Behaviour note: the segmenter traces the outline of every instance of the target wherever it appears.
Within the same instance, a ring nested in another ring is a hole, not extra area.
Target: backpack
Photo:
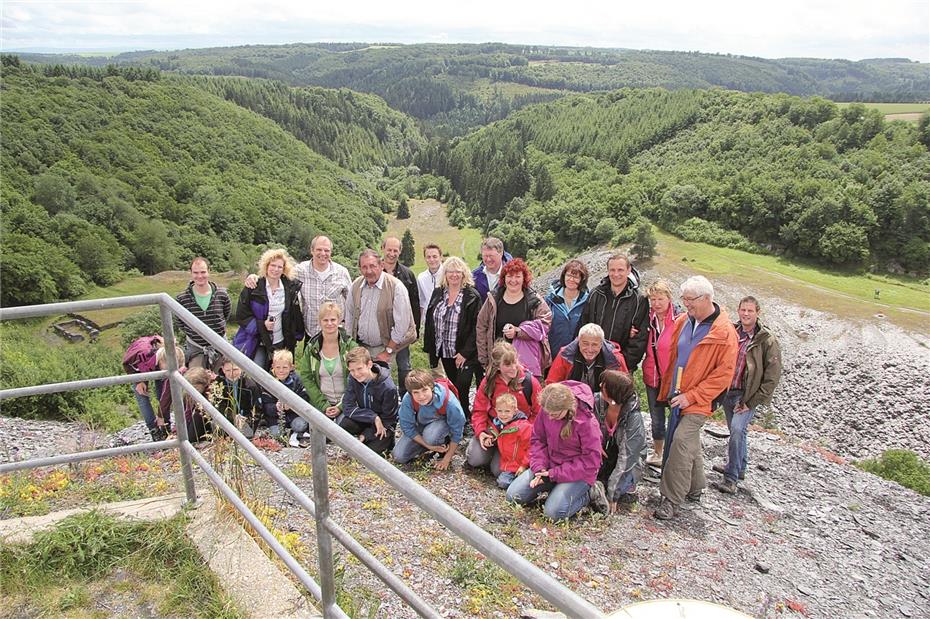
[[[529,370],[525,370],[525,373],[522,382],[522,391],[525,398],[528,406],[532,409],[532,382],[533,376]]]
[[[435,384],[441,385],[445,387],[445,395],[437,411],[437,415],[446,416],[446,409],[451,393],[454,393],[458,399],[460,397],[457,389],[453,383],[446,377],[439,377],[434,379]],[[411,400],[414,412],[416,415],[418,412],[420,407],[419,403],[415,400],[411,393]]]
[[[127,373],[141,373],[150,372],[156,369],[156,350],[162,346],[162,336],[154,335],[152,336],[145,336],[138,338],[131,343],[124,355],[122,361],[123,366]]]

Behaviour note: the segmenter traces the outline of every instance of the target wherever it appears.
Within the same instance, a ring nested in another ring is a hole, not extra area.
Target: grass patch
[[[912,451],[898,449],[885,451],[880,458],[863,460],[854,463],[858,468],[895,482],[920,494],[930,497],[930,465]]]
[[[471,228],[458,229],[449,223],[446,206],[433,199],[409,199],[408,203],[411,213],[411,218],[399,220],[392,214],[389,218],[385,236],[395,236],[402,239],[404,231],[409,228],[414,238],[416,261],[411,267],[417,275],[427,268],[422,252],[423,245],[433,242],[441,247],[443,254],[456,255],[464,259],[469,268],[473,269],[478,266],[482,236],[479,230]]]
[[[182,515],[161,522],[141,523],[119,519],[94,511],[66,518],[54,529],[37,534],[29,545],[0,545],[0,591],[3,595],[0,609],[14,609],[24,616],[51,615],[83,609],[91,616],[107,616],[94,606],[102,590],[108,598],[117,592],[130,596],[135,604],[150,603],[162,614],[192,617],[235,618],[244,616],[225,595],[184,532],[186,518]],[[152,597],[145,595],[141,601],[134,589],[126,592],[125,579],[121,574],[118,584],[104,584],[114,573],[127,574],[154,588],[145,587]]]
[[[883,114],[894,114],[930,112],[930,105],[923,103],[862,103],[867,108],[874,109]],[[854,104],[847,102],[845,103],[837,103],[836,105],[841,108],[845,108]]]
[[[514,577],[481,556],[466,548],[455,553],[448,568],[447,575],[453,582],[461,587],[465,594],[465,609],[471,616],[489,616],[496,611],[501,612],[505,616],[511,616],[516,610],[512,598],[521,592],[522,587]]]

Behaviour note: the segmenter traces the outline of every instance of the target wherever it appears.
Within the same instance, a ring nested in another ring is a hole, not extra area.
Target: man
[[[423,253],[428,268],[417,276],[417,284],[419,295],[419,305],[421,312],[419,319],[420,323],[422,324],[430,298],[440,279],[440,268],[442,265],[442,255],[440,247],[433,243],[425,245]]]
[[[654,515],[658,519],[670,519],[676,517],[683,500],[698,501],[706,484],[703,467],[703,456],[700,431],[712,411],[712,401],[725,391],[732,381],[738,347],[736,334],[726,312],[713,301],[714,291],[710,282],[703,276],[692,276],[681,285],[681,299],[687,311],[676,319],[671,339],[672,343],[668,368],[661,380],[659,395],[668,401],[671,411],[666,438],[665,459],[660,487],[662,500]]]
[[[384,239],[381,247],[383,255],[382,267],[384,271],[398,279],[406,288],[411,309],[417,338],[419,334],[419,327],[421,320],[421,307],[417,279],[410,268],[397,261],[402,250],[402,243],[400,239],[392,236]],[[411,369],[410,351],[409,346],[397,351],[396,358],[398,370],[398,378],[401,398],[406,393],[405,380]]]
[[[226,324],[231,314],[231,303],[226,289],[220,287],[209,281],[209,263],[204,257],[195,257],[190,264],[191,280],[186,290],[177,296],[176,300],[209,328],[222,337],[226,336]],[[186,334],[186,344],[185,351],[188,368],[200,367],[212,370],[218,354],[204,339],[185,323],[175,318],[175,326]]]
[[[581,317],[581,324],[594,323],[601,325],[607,340],[619,344],[629,372],[634,373],[645,354],[648,333],[649,303],[639,292],[640,274],[632,265],[628,256],[618,253],[610,256],[607,263],[608,273],[601,283],[590,292],[587,305]]]
[[[569,380],[579,381],[588,384],[594,393],[599,393],[601,389],[601,376],[605,370],[616,370],[627,373],[625,361],[617,344],[605,340],[602,328],[593,322],[582,326],[576,339],[563,347],[553,361],[546,379],[547,384]]]
[[[757,299],[747,295],[740,302],[738,309],[739,321],[734,323],[739,345],[734,374],[729,389],[723,399],[723,406],[730,434],[728,446],[728,460],[726,464],[713,466],[714,471],[723,473],[725,480],[716,486],[721,492],[732,494],[737,493],[737,480],[743,480],[748,461],[748,448],[747,439],[748,427],[759,407],[770,404],[775,389],[780,379],[782,368],[779,343],[773,334],[758,319],[761,309]]]
[[[410,305],[408,293],[401,282],[383,270],[381,256],[373,249],[366,249],[359,255],[359,267],[362,275],[352,282],[346,302],[345,323],[347,333],[368,350],[372,359],[389,368],[398,351],[406,347],[416,339],[415,323]]]
[[[502,265],[510,260],[512,256],[504,251],[503,242],[495,237],[488,237],[482,241],[481,248],[482,264],[472,272],[473,278],[482,303],[486,300],[487,294],[496,290],[499,281]]]
[[[295,279],[301,282],[300,294],[307,341],[321,331],[317,315],[324,301],[332,301],[344,310],[349,287],[352,281],[347,269],[341,265],[332,261],[332,242],[328,237],[320,235],[311,239],[310,248],[311,260],[298,263],[295,268]],[[244,285],[251,289],[257,285],[258,277],[251,273],[246,279]]]

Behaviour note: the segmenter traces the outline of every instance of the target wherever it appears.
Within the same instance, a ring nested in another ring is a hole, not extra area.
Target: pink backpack
[[[122,364],[127,373],[142,373],[156,370],[156,350],[162,346],[162,336],[154,335],[152,336],[145,336],[138,338],[132,342],[123,357]]]

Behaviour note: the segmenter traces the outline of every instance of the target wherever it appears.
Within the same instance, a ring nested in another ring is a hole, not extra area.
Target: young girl
[[[498,342],[492,350],[489,371],[477,389],[472,411],[471,422],[474,434],[466,449],[466,459],[468,464],[475,468],[489,467],[492,475],[496,477],[500,475],[500,454],[495,443],[493,434],[489,429],[498,415],[493,404],[502,393],[510,393],[516,398],[518,410],[522,411],[531,423],[535,420],[539,411],[539,396],[540,386],[538,380],[523,367],[513,346],[506,342]]]
[[[212,426],[209,417],[195,401],[185,392],[183,397],[184,411],[188,441],[193,443],[205,440],[212,431]],[[205,395],[213,381],[214,377],[211,372],[203,368],[191,368],[185,372],[184,378],[195,387],[198,392]],[[171,390],[169,381],[165,381],[160,400],[161,417],[170,427],[170,413],[172,402]],[[178,350],[183,356],[183,350]]]
[[[533,429],[530,452],[530,467],[511,484],[507,492],[508,501],[522,505],[535,501],[543,491],[549,494],[544,506],[545,515],[555,520],[568,519],[586,505],[590,499],[590,489],[595,483],[601,464],[601,434],[597,418],[593,414],[594,396],[589,386],[576,380],[548,385],[541,391],[540,398],[543,413],[537,416]]]
[[[597,484],[603,487],[603,495],[600,489],[593,493],[592,498],[604,496],[609,503],[609,512],[616,512],[619,503],[632,503],[636,501],[636,486],[642,476],[644,459],[646,454],[645,431],[638,398],[629,375],[615,370],[607,370],[601,376],[601,392],[595,396],[595,413],[600,423],[604,458],[597,479]],[[604,505],[597,505],[598,511],[607,511]]]

